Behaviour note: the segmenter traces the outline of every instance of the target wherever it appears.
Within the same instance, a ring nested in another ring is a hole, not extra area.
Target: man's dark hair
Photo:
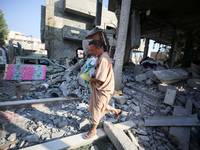
[[[99,47],[102,48],[102,44],[101,44],[100,40],[93,40],[89,42],[89,45],[94,45],[96,49],[97,48]]]

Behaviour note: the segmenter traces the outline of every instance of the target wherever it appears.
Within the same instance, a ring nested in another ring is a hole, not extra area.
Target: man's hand
[[[89,82],[91,83],[95,83],[96,82],[101,85],[103,84],[103,82],[98,80],[94,78],[90,78]]]

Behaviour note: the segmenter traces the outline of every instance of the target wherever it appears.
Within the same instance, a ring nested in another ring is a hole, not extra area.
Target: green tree
[[[8,28],[7,30],[8,27],[6,23],[6,20],[4,19],[4,15],[1,9],[0,10],[0,45],[4,45],[5,44],[5,40],[9,32]]]

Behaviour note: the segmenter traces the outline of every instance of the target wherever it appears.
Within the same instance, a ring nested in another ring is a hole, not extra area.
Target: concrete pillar
[[[174,65],[175,57],[175,56],[177,48],[177,33],[175,30],[172,38],[172,44],[171,49],[169,53],[169,65],[171,69]]]
[[[122,80],[122,72],[124,56],[126,43],[128,27],[129,19],[131,4],[131,0],[123,0],[122,2],[120,18],[119,27],[118,38],[116,48],[116,59],[114,68],[115,84],[115,89],[118,90],[122,88],[123,87]]]
[[[102,9],[102,0],[97,0],[96,14],[95,23],[95,25],[101,25],[101,21]]]
[[[131,31],[130,20],[129,23],[127,35],[126,45],[125,50],[124,63],[128,63],[130,58],[131,50],[132,52],[131,43]]]
[[[185,47],[184,52],[183,60],[182,63],[181,67],[188,67],[192,64],[191,63],[189,60],[188,55],[191,50],[193,46],[193,37],[191,33],[188,33]]]
[[[146,58],[148,54],[149,46],[149,38],[146,38],[145,43],[144,51],[143,58]]]

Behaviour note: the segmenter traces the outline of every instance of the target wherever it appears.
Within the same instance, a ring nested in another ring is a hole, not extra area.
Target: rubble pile
[[[113,111],[106,114],[101,120],[99,127],[103,127],[103,121],[117,123],[131,120],[135,123],[132,128],[125,131],[127,135],[136,146],[140,149],[156,149],[160,150],[179,149],[199,149],[199,128],[199,122],[194,122],[200,118],[200,93],[199,82],[192,82],[200,79],[199,74],[194,71],[193,67],[185,69],[178,68],[172,71],[168,69],[158,66],[156,71],[152,70],[144,72],[142,66],[138,65],[132,67],[124,67],[123,76],[123,81],[125,85],[122,91],[122,95],[114,94],[109,104],[114,107],[119,108],[123,111],[121,116],[115,121]],[[17,149],[49,141],[55,139],[73,135],[87,131],[91,128],[91,116],[87,108],[89,103],[90,95],[90,90],[84,86],[84,82],[78,77],[84,70],[84,61],[81,60],[73,66],[62,72],[48,76],[46,80],[42,81],[33,81],[31,90],[21,97],[23,99],[40,99],[54,97],[81,97],[82,101],[77,102],[65,103],[61,105],[55,105],[36,108],[30,108],[12,109],[0,112],[1,118],[0,117],[1,125],[0,145],[7,145],[11,149]],[[186,121],[181,122],[189,116],[193,125]],[[166,71],[173,73],[168,78]],[[7,91],[3,91],[0,95],[6,95]],[[14,119],[8,119],[11,115],[15,115]],[[156,117],[160,117],[158,122]],[[166,124],[165,120],[170,120]],[[11,83],[16,85],[16,82]],[[9,115],[5,115],[7,112]]]

